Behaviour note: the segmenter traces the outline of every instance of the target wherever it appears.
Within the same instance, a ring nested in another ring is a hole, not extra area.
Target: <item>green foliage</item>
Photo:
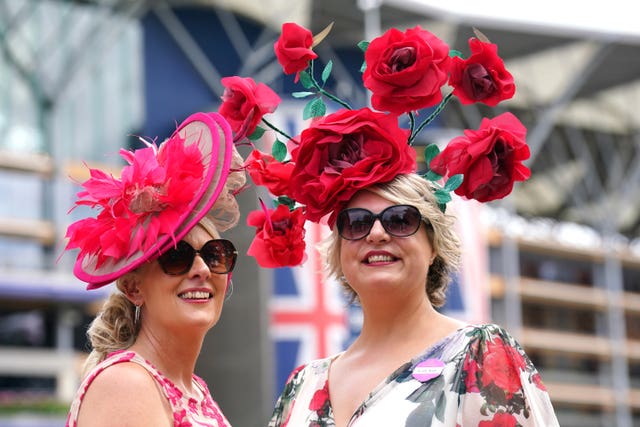
[[[279,162],[283,162],[285,159],[287,155],[287,148],[285,144],[279,140],[276,140],[273,145],[272,148],[272,157]]]
[[[328,79],[331,73],[333,64],[332,60],[329,60],[322,72],[321,78],[322,80],[322,84],[324,85]]]
[[[315,95],[315,92],[306,91],[302,91],[300,92],[293,92],[292,95],[295,98],[304,98],[310,96]]]
[[[256,141],[260,139],[263,135],[265,133],[265,129],[258,126],[254,131],[252,134],[247,137],[250,141]]]
[[[306,104],[303,111],[303,119],[307,119],[321,116],[325,115],[326,111],[326,106],[324,102],[321,98],[315,98]]]
[[[313,80],[311,76],[307,70],[299,72],[299,80],[302,85],[305,89],[309,89],[313,87],[314,87]]]

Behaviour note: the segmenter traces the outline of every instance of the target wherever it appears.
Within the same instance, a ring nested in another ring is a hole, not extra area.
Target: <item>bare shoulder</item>
[[[124,426],[156,426],[171,425],[172,417],[170,408],[157,383],[145,368],[135,363],[127,362],[113,365],[101,372],[94,380],[88,389],[81,405],[78,417],[78,426],[83,427]]]

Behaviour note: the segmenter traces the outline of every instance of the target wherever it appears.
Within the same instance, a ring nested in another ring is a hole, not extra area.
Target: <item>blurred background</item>
[[[516,97],[498,107],[462,106],[453,100],[438,121],[421,134],[417,145],[444,143],[467,128],[477,128],[482,117],[512,110],[527,127],[532,179],[518,184],[509,199],[488,204],[453,203],[464,245],[464,266],[452,283],[446,312],[470,322],[496,322],[508,328],[526,349],[543,376],[563,427],[629,427],[640,424],[640,28],[635,20],[639,6],[613,1],[577,5],[541,0],[529,3],[408,0],[76,0],[0,0],[0,426],[62,426],[79,380],[80,367],[88,349],[84,331],[112,286],[88,293],[72,275],[73,256],[63,255],[65,227],[87,213],[70,209],[89,165],[120,170],[119,147],[135,147],[137,135],[164,139],[192,112],[217,110],[222,92],[221,76],[251,77],[272,87],[284,100],[270,120],[294,136],[301,128],[301,104],[289,96],[296,88],[292,76],[284,76],[272,50],[283,22],[294,21],[316,33],[334,21],[333,31],[316,50],[319,62],[334,61],[329,90],[357,106],[367,105],[358,70],[363,58],[356,44],[393,26],[403,29],[420,25],[467,55],[467,41],[476,27],[495,43],[517,83]],[[359,329],[359,311],[342,300],[336,283],[318,278],[314,252],[304,266],[294,269],[262,270],[245,254],[255,231],[243,225],[248,212],[259,207],[253,186],[239,196],[243,212],[240,226],[228,234],[242,253],[234,277],[235,293],[226,303],[221,320],[207,337],[197,368],[233,425],[241,427],[264,427],[288,371],[304,361],[339,351]],[[310,245],[327,231],[311,226],[307,233]]]

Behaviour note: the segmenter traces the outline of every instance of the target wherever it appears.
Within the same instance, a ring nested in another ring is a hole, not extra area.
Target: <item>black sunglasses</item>
[[[358,240],[368,236],[375,222],[378,218],[382,226],[387,233],[395,237],[405,237],[413,235],[420,227],[421,221],[425,221],[417,208],[410,205],[395,205],[386,208],[377,215],[366,209],[360,208],[351,208],[341,211],[337,217],[336,224],[339,235],[346,240]]]
[[[169,275],[181,275],[187,273],[192,267],[196,255],[200,255],[212,273],[221,274],[225,274],[231,272],[234,268],[237,257],[237,251],[232,242],[224,239],[214,239],[205,243],[200,250],[196,250],[188,243],[184,241],[179,241],[175,246],[170,248],[158,258],[158,262],[165,273]]]

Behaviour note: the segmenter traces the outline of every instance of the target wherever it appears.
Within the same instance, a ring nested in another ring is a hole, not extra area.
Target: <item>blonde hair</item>
[[[134,270],[118,278],[116,282],[117,289],[107,298],[100,311],[87,330],[87,336],[91,346],[91,351],[84,365],[83,370],[84,376],[112,352],[129,348],[136,340],[141,322],[135,323],[135,305],[129,301],[123,291],[130,280],[138,280]],[[242,167],[243,161],[242,157],[233,146],[233,153],[231,169],[226,181],[225,186],[209,213],[201,219],[200,223],[212,236],[216,235],[211,225],[218,231],[224,231],[236,226],[240,217],[240,211],[235,196],[244,186],[246,181],[246,176]]]
[[[425,280],[425,291],[432,305],[440,308],[446,302],[446,293],[450,280],[450,274],[459,268],[461,253],[460,241],[454,230],[455,218],[451,215],[443,213],[439,208],[434,195],[435,190],[430,182],[415,174],[407,174],[398,176],[388,183],[379,184],[363,190],[371,192],[397,204],[408,204],[416,207],[424,218],[430,223],[430,227],[426,227],[429,240],[436,255]],[[338,279],[352,302],[358,300],[358,296],[345,280],[341,280],[343,275],[340,258],[341,239],[337,231],[337,227],[334,227],[332,233],[320,243],[319,249],[325,261],[326,269],[328,274]],[[425,253],[425,263],[430,262]]]

